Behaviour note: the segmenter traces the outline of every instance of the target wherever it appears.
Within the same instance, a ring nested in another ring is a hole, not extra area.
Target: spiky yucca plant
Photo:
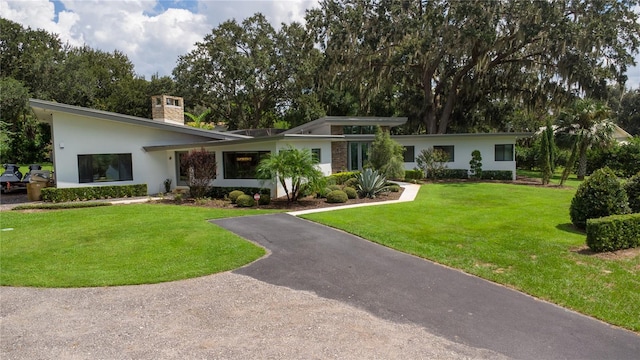
[[[373,198],[380,193],[387,190],[386,183],[386,178],[381,174],[369,168],[362,170],[362,172],[356,176],[358,182],[356,186],[356,189],[361,197]]]

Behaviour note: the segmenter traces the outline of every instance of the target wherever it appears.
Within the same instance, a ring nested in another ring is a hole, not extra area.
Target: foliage
[[[628,197],[629,207],[633,213],[640,213],[640,172],[639,172],[625,182],[624,188],[626,192]]]
[[[547,118],[546,126],[540,137],[540,151],[538,163],[538,167],[541,169],[542,175],[542,184],[544,185],[549,184],[551,178],[555,170],[556,147],[554,137],[554,130],[551,122],[549,118]]]
[[[237,200],[238,197],[245,194],[246,193],[240,190],[234,190],[229,193],[228,197],[231,202],[235,204]]]
[[[382,192],[387,190],[386,183],[386,177],[377,171],[367,168],[357,175],[358,183],[356,189],[360,197],[375,198],[375,196]]]
[[[603,148],[592,148],[587,154],[588,160],[587,165],[587,175],[598,169],[606,166],[612,169],[619,177],[630,177],[640,171],[640,136],[635,136],[627,142],[621,144],[615,143],[610,146]]]
[[[184,115],[188,117],[191,121],[186,124],[190,126],[198,128],[205,128],[210,130],[214,128],[213,127],[212,125],[205,122],[206,117],[211,113],[211,109],[206,109],[198,115],[195,115],[188,112],[184,112]]]
[[[510,113],[515,115],[518,107],[537,108],[541,113],[554,105],[562,105],[578,91],[599,98],[606,90],[607,80],[624,82],[626,68],[633,63],[633,54],[640,41],[640,26],[633,2],[600,1],[596,3],[580,1],[416,1],[324,0],[319,8],[310,10],[306,17],[307,26],[315,32],[316,40],[324,54],[326,74],[319,76],[322,88],[345,89],[356,99],[357,113],[374,114],[373,109],[383,104],[409,115],[411,130],[443,134],[460,124],[468,128],[480,129],[495,128],[506,131],[516,116],[503,116]],[[474,126],[463,123],[473,116],[484,123]]]
[[[318,161],[308,148],[297,149],[289,145],[286,149],[280,149],[277,154],[270,154],[259,163],[257,170],[258,178],[263,179],[268,179],[279,182],[285,191],[289,202],[293,202],[297,201],[300,193],[301,187],[304,183],[313,183],[323,177],[317,165]],[[290,179],[290,185],[286,183]]]
[[[180,163],[183,168],[182,170],[188,174],[187,181],[190,191],[190,196],[197,199],[205,197],[213,185],[212,184],[216,177],[216,171],[217,165],[215,157],[215,153],[206,150],[203,148],[199,150],[193,150],[180,156],[182,156]]]
[[[587,238],[586,242],[590,249],[597,252],[608,251],[613,251],[636,247],[640,247],[640,212],[635,214],[615,215],[593,219],[588,219],[586,227]]]
[[[98,202],[84,201],[82,202],[76,202],[54,203],[45,203],[25,204],[16,206],[11,209],[14,210],[33,210],[35,209],[50,210],[71,209],[84,208],[106,206],[110,206],[113,204],[109,202]]]
[[[338,190],[342,190],[342,186],[336,185],[328,185],[327,188],[328,189],[331,191]]]
[[[434,172],[432,179],[468,179],[468,169],[453,169],[443,168],[445,169],[440,169]],[[489,171],[483,171],[483,173],[489,173]]]
[[[469,163],[470,165],[470,172],[469,177],[479,179],[482,177],[482,159],[481,154],[479,150],[473,150],[471,156],[472,154],[472,158]]]
[[[246,194],[253,194],[257,193],[264,194],[270,194],[270,189],[261,188],[253,187],[223,187],[213,186],[207,193],[205,197],[215,199],[222,199],[229,198],[229,194],[233,191],[238,190]]]
[[[573,103],[571,108],[560,113],[557,122],[559,127],[556,131],[562,136],[567,138],[571,145],[571,155],[568,162],[565,167],[561,180],[561,186],[569,175],[576,161],[578,161],[578,179],[582,180],[586,174],[587,164],[587,153],[588,149],[594,146],[608,146],[613,140],[613,124],[610,120],[610,109],[602,103],[591,99],[578,99]]]
[[[52,202],[56,203],[61,202],[94,200],[99,199],[125,198],[130,197],[147,196],[147,184],[137,184],[135,185],[111,186],[79,187],[81,188],[44,188],[41,190],[42,200],[46,202]]]
[[[617,119],[616,121],[618,125],[632,135],[640,136],[640,112],[637,110],[640,109],[640,88],[639,88],[625,92],[621,99],[617,114]]]
[[[261,194],[259,199],[258,201],[258,205],[269,205],[271,201],[271,196],[268,194]]]
[[[235,202],[238,207],[252,207],[255,205],[255,201],[253,197],[253,196],[245,194],[238,196]]]
[[[481,178],[485,180],[498,180],[509,181],[513,180],[513,172],[509,170],[485,170],[487,171],[483,171],[482,176]]]
[[[326,197],[326,202],[331,203],[344,203],[348,201],[348,196],[344,191],[340,190],[334,190],[330,192],[329,192]]]
[[[4,286],[64,287],[95,287],[163,282],[196,277],[238,268],[257,259],[265,254],[265,250],[207,221],[212,219],[254,214],[265,214],[264,210],[254,210],[218,209],[156,204],[134,204],[130,205],[36,212],[2,212],[2,227],[12,227],[16,229],[28,229],[28,235],[23,231],[3,232],[0,238],[0,261],[2,268],[0,275],[0,284]]]
[[[353,175],[355,176],[345,181],[343,185],[346,187],[350,187],[354,188],[357,186],[358,182],[357,176],[356,178],[357,173]]]
[[[424,173],[419,169],[415,169],[413,170],[406,170],[405,173],[405,179],[408,180],[420,180],[424,178]]]
[[[392,185],[387,185],[387,190],[390,192],[399,192],[400,190],[400,186],[396,184],[390,184]]]
[[[597,171],[580,185],[574,197],[571,202],[570,211],[571,222],[577,227],[581,229],[585,229],[587,220],[612,215],[629,213],[628,200],[627,195],[621,183],[615,174],[608,168],[604,168]]]
[[[435,149],[431,147],[427,149],[422,149],[420,153],[416,158],[417,166],[425,175],[425,177],[433,179],[447,167],[446,163],[448,159],[447,153],[439,149]]]
[[[347,172],[340,172],[332,174],[328,177],[338,185],[346,185],[346,182],[350,179],[356,178],[359,172],[357,171],[351,171]]]
[[[341,190],[347,194],[348,199],[356,199],[358,196],[357,191],[356,189],[351,187],[346,186]]]
[[[164,187],[165,193],[169,193],[171,191],[171,187],[172,179],[168,178],[166,179],[165,179],[163,183]]]
[[[592,256],[575,250],[585,245],[585,234],[572,228],[567,210],[575,190],[570,188],[526,186],[500,183],[464,182],[456,184],[429,184],[421,187],[415,201],[379,207],[367,207],[304,215],[304,218],[337,228],[391,248],[430,260],[506,286],[619,326],[640,332],[640,284],[638,280],[638,258],[608,257]]]
[[[373,169],[378,171],[386,177],[400,180],[404,179],[404,168],[403,157],[404,147],[390,137],[389,131],[384,130],[379,126],[377,125],[374,140],[369,150],[369,164]]]

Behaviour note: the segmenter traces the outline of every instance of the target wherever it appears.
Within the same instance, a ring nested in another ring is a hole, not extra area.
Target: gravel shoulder
[[[362,310],[337,301],[319,297],[312,293],[268,284],[246,276],[227,272],[198,278],[168,283],[133,286],[76,289],[0,288],[0,357],[4,359],[172,359],[198,358],[221,359],[324,359],[329,358],[352,359],[417,359],[421,358],[460,359],[505,358],[500,354],[459,344],[432,334],[421,327],[382,320]]]

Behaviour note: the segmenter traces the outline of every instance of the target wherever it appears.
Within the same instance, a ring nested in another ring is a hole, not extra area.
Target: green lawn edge
[[[304,215],[306,219],[346,231],[382,245],[446,265],[619,326],[640,332],[640,270],[640,255],[627,259],[606,259],[579,250],[585,246],[586,235],[572,228],[569,217],[569,205],[576,188],[556,188],[490,183],[456,183],[452,184],[428,184],[422,186],[415,201],[404,203]]]

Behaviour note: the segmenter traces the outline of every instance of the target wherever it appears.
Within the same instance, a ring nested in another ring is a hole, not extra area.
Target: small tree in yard
[[[472,154],[472,158],[470,161],[470,177],[477,179],[480,179],[482,176],[482,159],[481,154],[479,150],[473,150],[471,156]]]
[[[541,134],[540,147],[540,153],[538,161],[542,174],[542,184],[544,185],[549,184],[551,178],[555,170],[556,147],[554,139],[554,131],[550,119],[547,119],[546,128]]]
[[[416,157],[417,167],[424,172],[426,178],[436,178],[438,173],[446,168],[446,163],[448,159],[448,154],[444,151],[437,149],[429,148],[427,149],[423,149],[420,154]]]
[[[372,144],[369,155],[369,163],[373,169],[378,171],[383,174],[386,178],[393,179],[403,180],[405,175],[403,156],[404,147],[392,139],[391,139],[388,131],[383,131],[379,125],[376,129],[375,139]]]
[[[190,196],[194,198],[203,198],[212,187],[212,183],[216,176],[216,165],[215,154],[207,151],[204,148],[199,150],[194,150],[182,155],[180,163],[183,168],[182,170],[188,174],[187,183],[190,189]]]
[[[270,180],[279,182],[284,189],[289,202],[293,202],[297,201],[302,185],[306,183],[314,183],[323,177],[322,172],[317,168],[318,161],[309,149],[296,149],[289,145],[287,149],[282,149],[276,154],[271,154],[262,160],[259,164],[257,170],[258,178],[265,180]],[[289,187],[286,180],[290,180],[290,185]]]

